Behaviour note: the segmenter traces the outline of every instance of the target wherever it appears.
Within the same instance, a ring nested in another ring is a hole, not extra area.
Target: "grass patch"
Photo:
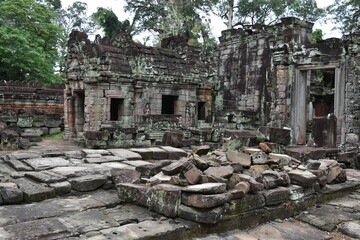
[[[64,132],[59,132],[61,133],[57,133],[49,135],[44,136],[43,139],[62,139],[64,135]]]

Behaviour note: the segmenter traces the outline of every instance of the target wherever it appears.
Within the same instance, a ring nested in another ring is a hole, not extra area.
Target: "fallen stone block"
[[[230,166],[223,166],[219,167],[210,167],[206,170],[204,172],[205,175],[208,175],[222,178],[226,178],[230,177],[234,172],[234,169]]]
[[[40,134],[25,132],[21,133],[20,132],[20,137],[26,139],[27,139],[31,142],[41,142],[42,140],[41,136]]]
[[[200,156],[196,154],[192,154],[192,156],[190,158],[191,162],[198,168],[202,170],[208,169],[209,165],[206,160],[203,159],[199,157]]]
[[[263,195],[259,193],[249,193],[251,194],[247,194],[242,198],[235,200],[230,201],[229,204],[229,208],[231,212],[236,213],[240,213],[263,208],[265,205],[265,199]]]
[[[191,147],[193,154],[195,154],[199,155],[199,156],[208,154],[208,153],[210,150],[210,146],[208,145],[204,145],[200,146],[191,146]]]
[[[251,153],[251,158],[252,164],[256,165],[267,164],[268,162],[268,155],[264,152],[257,152],[252,154]]]
[[[100,187],[107,182],[107,177],[103,175],[98,175],[100,174],[96,175],[88,175],[69,179],[69,181],[73,190],[82,192],[91,191],[92,191]]]
[[[224,183],[203,183],[205,184],[200,184],[188,186],[183,188],[182,191],[187,192],[199,193],[208,194],[224,193],[226,190],[226,184]]]
[[[250,167],[251,163],[251,156],[249,154],[243,153],[236,151],[235,151],[230,150],[226,152],[226,156],[228,161],[235,163],[239,163],[244,167]]]
[[[24,201],[27,202],[35,202],[44,200],[48,198],[51,198],[55,196],[55,192],[54,189],[48,187],[43,185],[44,184],[38,184],[26,179],[27,178],[18,178],[20,179],[15,179],[14,182],[18,185],[19,189],[23,192]]]
[[[257,182],[254,178],[250,178],[249,180],[250,188],[250,192],[254,193],[255,192],[262,191],[264,189],[264,185],[261,183]]]
[[[151,164],[149,163],[146,165],[144,165],[136,167],[136,171],[140,172],[142,176],[149,177],[159,173],[163,167],[170,165],[170,164],[174,162],[170,160],[162,160],[164,161],[159,161]]]
[[[181,160],[174,162],[162,168],[161,170],[164,174],[168,175],[172,175],[176,174],[180,172],[183,166],[186,161],[182,161]]]
[[[294,184],[304,187],[310,187],[314,185],[317,181],[318,180],[316,176],[310,172],[309,171],[295,170],[291,170],[288,174],[291,180],[291,183]]]
[[[98,163],[115,162],[119,162],[127,160],[127,159],[119,157],[120,156],[101,156],[100,154],[100,157],[89,157],[85,158],[85,162],[90,163]],[[90,156],[92,155],[87,155]]]
[[[356,239],[360,239],[360,222],[358,221],[349,221],[339,226],[339,230],[346,235]]]
[[[168,217],[177,217],[181,201],[181,188],[173,185],[164,184],[160,184],[150,188],[147,192],[147,205],[149,209],[156,212],[164,215]]]
[[[9,160],[6,162],[16,170],[19,171],[33,171],[33,168],[21,161],[14,159],[10,159],[12,160]]]
[[[19,189],[15,183],[0,183],[0,195],[4,204],[12,204],[21,203],[23,200],[23,192]]]
[[[290,199],[290,190],[287,188],[283,187],[279,187],[274,189],[268,190],[264,190],[262,193],[265,199],[265,205],[268,206],[272,206],[277,205]]]
[[[192,168],[184,172],[184,176],[187,181],[191,184],[196,184],[200,182],[201,181],[201,177],[202,173],[200,170],[195,167]]]
[[[62,175],[47,171],[44,171],[40,172],[26,172],[25,175],[27,177],[30,179],[34,180],[41,183],[49,183],[60,182],[66,180],[66,177],[62,176]]]
[[[183,132],[181,131],[166,131],[163,136],[163,137],[162,141],[163,145],[167,146],[178,147],[182,147],[183,145]]]
[[[121,157],[122,159],[135,160],[142,160],[142,158],[140,154],[130,151],[126,149],[109,149],[107,150],[115,156]]]
[[[162,146],[161,148],[168,152],[168,158],[173,160],[177,160],[183,157],[187,157],[188,154],[183,150],[181,149],[168,146]]]
[[[220,221],[223,217],[225,211],[225,207],[221,206],[213,208],[205,209],[201,209],[187,206],[182,204],[179,208],[179,212],[178,216],[185,219],[197,222],[203,223],[214,224]]]
[[[242,192],[245,194],[247,194],[250,190],[250,183],[248,182],[241,181],[235,185],[234,189]]]
[[[141,155],[142,159],[145,160],[151,160],[155,159],[153,157],[153,153],[152,149],[148,148],[132,148],[128,150],[131,150],[129,151],[135,152]]]
[[[148,187],[142,184],[122,183],[120,183],[116,185],[118,196],[121,202],[127,202],[136,204],[142,206],[147,206],[147,191]]]
[[[156,160],[162,160],[169,159],[169,153],[165,150],[161,148],[156,147],[152,147],[150,148],[146,148],[151,151],[152,151],[153,155],[152,153],[153,158],[151,159]]]
[[[64,181],[62,182],[50,183],[49,186],[50,187],[54,189],[56,195],[60,196],[63,195],[67,194],[71,192],[71,185],[68,181]]]
[[[140,183],[140,179],[141,173],[137,171],[128,169],[112,169],[111,172],[112,177],[115,185],[119,184],[120,183]]]

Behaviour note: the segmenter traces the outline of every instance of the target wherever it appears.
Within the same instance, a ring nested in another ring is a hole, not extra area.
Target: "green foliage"
[[[316,29],[316,30],[312,32],[312,41],[311,39],[312,44],[316,44],[318,41],[323,39],[323,33],[321,29]]]
[[[130,33],[131,32],[131,28],[130,23],[128,20],[123,21],[123,22],[119,20],[115,13],[110,9],[108,9],[100,7],[97,10],[92,16],[95,22],[103,28],[105,33],[105,36],[110,37],[112,36],[113,31],[114,31],[120,28],[124,29],[128,29]]]
[[[331,13],[332,19],[334,23],[336,23],[337,27],[336,28],[341,30],[344,34],[350,33],[356,30],[360,15],[360,0],[335,0],[334,4],[330,5],[327,9],[328,12]]]
[[[158,37],[162,39],[169,36],[180,35],[186,36],[189,40],[188,44],[202,47],[204,53],[210,54],[217,44],[217,42],[211,34],[211,30],[209,26],[210,20],[209,14],[212,8],[218,0],[194,0],[190,1],[186,0],[157,0],[150,3],[146,0],[126,0],[127,5],[126,5],[125,10],[134,14],[133,27],[134,33],[138,33],[148,31],[159,34]]]
[[[44,136],[43,139],[51,139],[55,140],[58,139],[63,139],[64,133],[65,132],[60,132],[58,133],[57,133],[49,135]]]
[[[40,81],[46,83],[55,82],[59,82],[61,76],[54,73],[54,66],[58,58],[58,53],[57,49],[59,41],[63,36],[61,28],[53,23],[56,18],[55,12],[45,5],[38,3],[33,0],[19,0],[15,1],[0,1],[0,10],[1,14],[0,21],[0,78],[5,79]]]
[[[273,24],[283,17],[291,16],[300,18],[301,20],[313,22],[320,18],[324,15],[324,10],[317,7],[316,0],[221,0],[218,2],[215,13],[228,22],[228,28],[239,26],[245,27],[247,25],[252,25],[259,24],[263,25],[268,24]]]

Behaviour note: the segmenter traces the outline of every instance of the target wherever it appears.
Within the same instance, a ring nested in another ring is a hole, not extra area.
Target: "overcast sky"
[[[88,6],[88,10],[90,14],[96,11],[97,7],[111,8],[121,21],[128,19],[129,15],[124,12],[123,8],[125,4],[125,0],[104,0],[100,1],[92,0],[81,0],[79,1],[86,2]],[[337,37],[341,37],[341,33],[338,31],[332,31],[333,25],[329,22],[325,24],[317,23],[314,25],[314,29],[322,29],[324,34],[324,38]],[[215,37],[220,37],[221,31],[226,29],[226,27],[222,20],[218,18],[215,18],[211,20],[213,21],[212,27],[212,31]],[[316,0],[319,7],[325,7],[333,3],[335,0]],[[61,0],[64,8],[76,1],[77,0]],[[137,39],[142,42],[141,37]]]

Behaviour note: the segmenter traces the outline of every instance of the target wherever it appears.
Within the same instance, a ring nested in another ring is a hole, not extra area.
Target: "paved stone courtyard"
[[[343,197],[321,203],[291,219],[281,219],[247,230],[239,230],[212,235],[212,225],[201,224],[177,218],[167,218],[142,207],[121,203],[118,197],[110,176],[111,169],[118,168],[133,169],[138,166],[151,162],[148,150],[143,149],[123,150],[119,149],[97,150],[80,149],[76,148],[65,151],[47,151],[45,146],[43,150],[8,152],[1,155],[0,168],[0,239],[151,239],[188,239],[203,236],[199,239],[300,239],[360,239],[360,208],[358,203],[360,199],[360,190],[350,193]],[[151,148],[151,152],[157,151],[169,159],[176,159],[187,153],[175,148]],[[360,172],[356,170],[347,170],[348,179],[347,184],[360,187]]]

